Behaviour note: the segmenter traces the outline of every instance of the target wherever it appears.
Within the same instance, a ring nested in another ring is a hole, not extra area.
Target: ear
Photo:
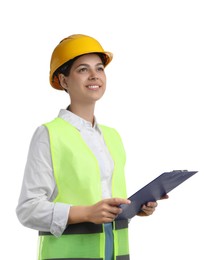
[[[61,86],[62,87],[66,90],[68,89],[67,80],[65,75],[61,73],[62,74],[58,74],[58,78]]]

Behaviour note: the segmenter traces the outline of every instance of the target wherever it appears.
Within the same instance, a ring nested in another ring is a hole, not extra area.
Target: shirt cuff
[[[55,203],[54,209],[52,222],[51,224],[50,231],[53,235],[57,237],[61,236],[65,229],[67,225],[68,220],[68,216],[70,208],[70,206],[69,204],[59,203]]]

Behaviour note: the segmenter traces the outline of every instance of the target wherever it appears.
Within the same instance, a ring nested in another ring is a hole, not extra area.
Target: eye
[[[102,66],[101,66],[96,69],[99,71],[104,71],[104,67]]]
[[[80,68],[79,68],[78,72],[82,73],[87,71],[87,68],[86,67],[82,67]]]

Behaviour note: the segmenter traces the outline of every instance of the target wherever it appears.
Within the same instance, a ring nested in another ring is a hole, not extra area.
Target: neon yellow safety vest
[[[58,190],[58,195],[54,201],[75,205],[91,205],[96,203],[102,199],[101,183],[100,178],[100,169],[96,158],[81,136],[80,132],[70,124],[61,118],[57,118],[52,121],[45,124],[48,130],[50,139],[50,146],[55,180]],[[89,223],[83,223],[68,225],[64,232],[60,237],[56,237],[48,232],[39,232],[39,237],[40,241],[38,259],[43,260],[50,259],[55,260],[59,259],[88,260],[104,260],[105,256],[105,233],[103,224],[96,224],[88,222]],[[114,162],[114,170],[112,178],[112,196],[116,197],[127,198],[124,173],[125,157],[124,149],[119,134],[112,128],[100,125],[105,141]],[[113,222],[114,246],[114,260],[129,260],[128,231],[128,220],[118,220]]]

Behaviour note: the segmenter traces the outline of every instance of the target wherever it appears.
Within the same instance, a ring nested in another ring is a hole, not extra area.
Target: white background
[[[215,153],[215,100],[214,96],[215,78],[215,10],[214,1],[184,0],[177,1],[171,0],[131,1],[121,0],[111,1],[91,0],[73,1],[63,0],[11,1],[1,1],[0,12],[1,35],[0,48],[1,86],[0,104],[1,118],[1,195],[1,255],[7,259],[36,260],[37,246],[37,232],[24,227],[18,222],[15,211],[20,191],[29,144],[33,133],[37,126],[52,119],[57,115],[60,108],[65,108],[69,101],[67,94],[51,88],[48,81],[50,57],[53,49],[61,39],[75,33],[87,34],[98,39],[106,50],[114,53],[114,58],[111,64],[107,66],[108,88],[106,94],[97,104],[96,115],[99,122],[115,127],[121,133],[127,153],[127,165],[126,169],[128,193],[131,194],[153,178],[165,171],[180,169],[199,170],[197,174],[172,192],[168,200],[161,201],[154,215],[146,218],[135,217],[130,224],[130,248],[132,260],[146,259],[150,260],[215,259],[214,245],[215,227],[214,193]]]

